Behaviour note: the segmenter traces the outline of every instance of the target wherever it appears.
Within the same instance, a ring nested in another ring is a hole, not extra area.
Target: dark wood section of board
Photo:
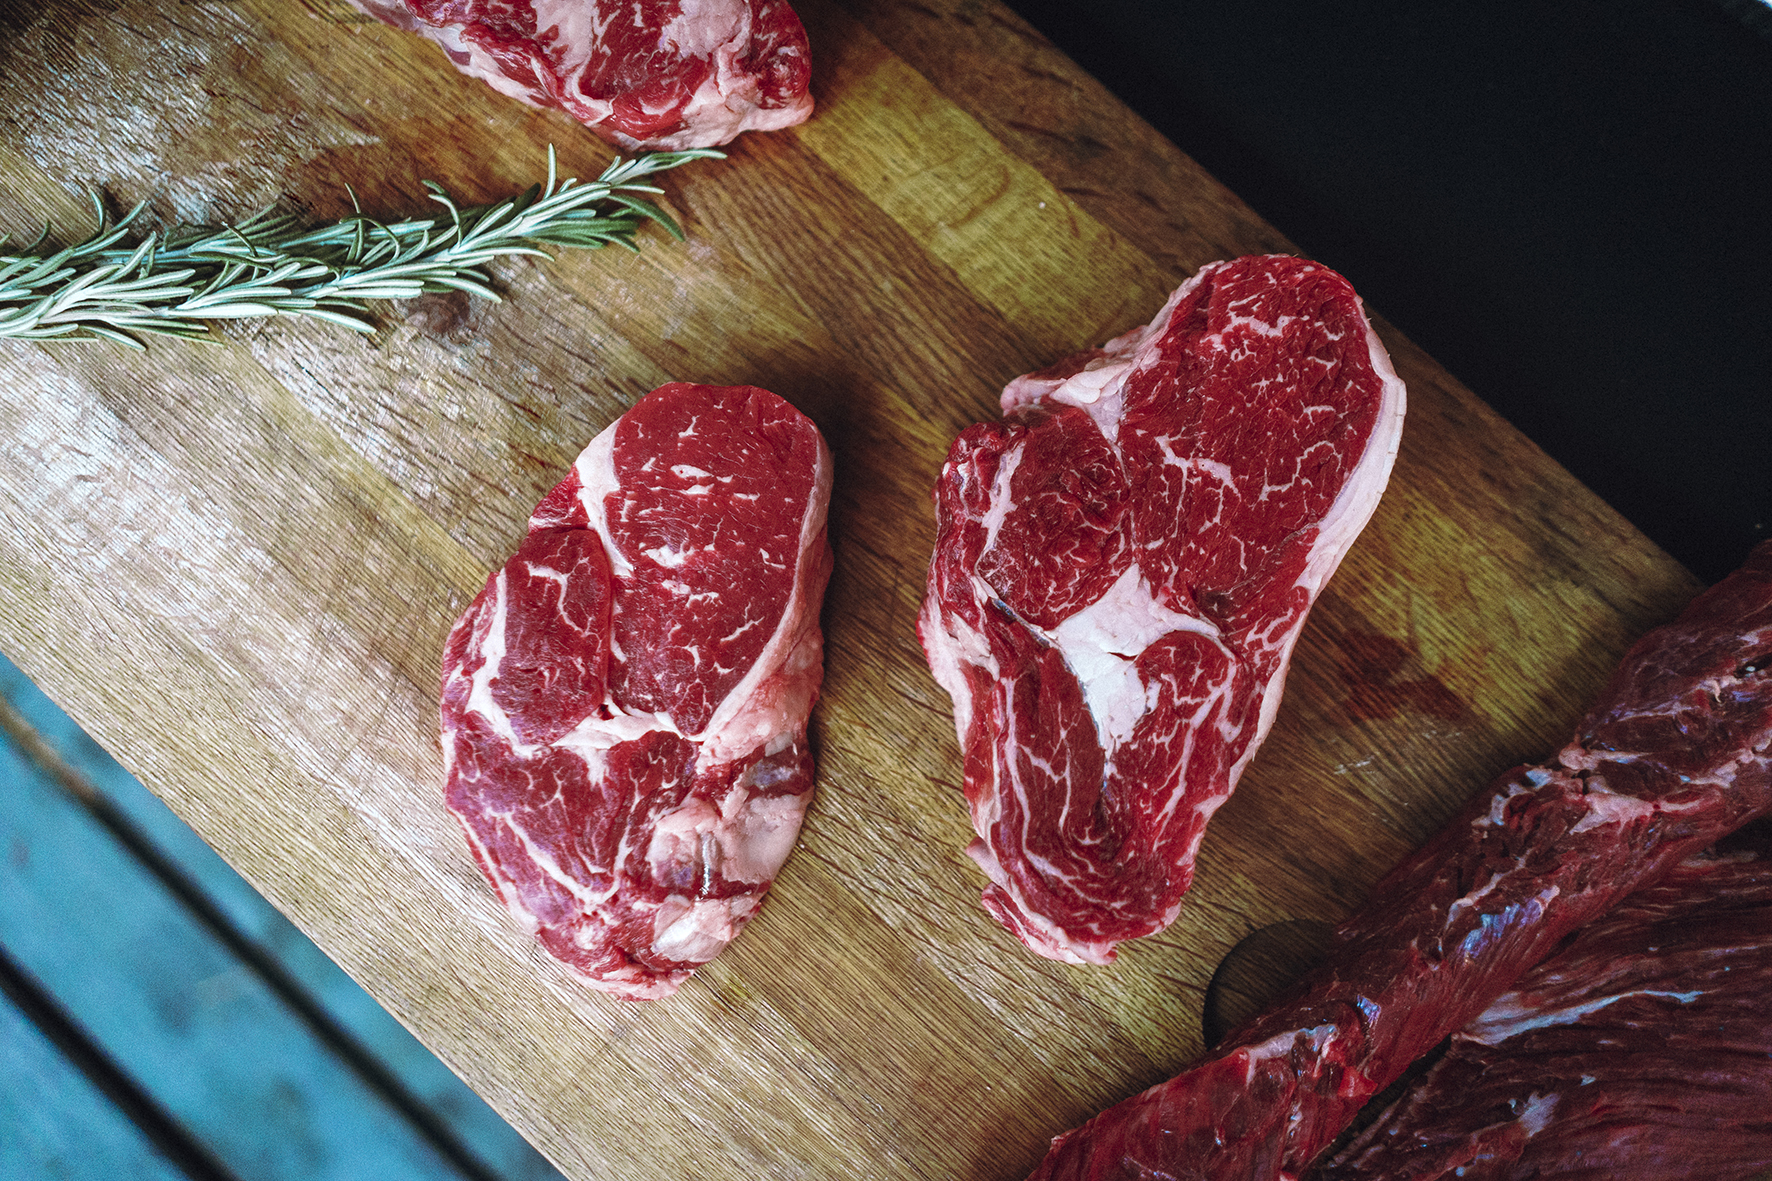
[[[1410,396],[1409,420],[1391,489],[1306,627],[1273,736],[1210,831],[1181,920],[1100,970],[1035,960],[979,909],[949,704],[925,668],[913,631],[934,531],[928,493],[953,436],[994,413],[1004,381],[1147,320],[1177,281],[1215,258],[1292,248],[1285,239],[1002,5],[974,0],[806,2],[818,113],[800,129],[742,138],[725,161],[695,163],[663,178],[689,239],[500,266],[500,304],[381,306],[373,336],[287,319],[220,328],[215,345],[0,347],[0,637],[18,665],[571,1177],[816,1176],[1015,1178],[1033,1167],[1050,1136],[1175,1070],[1201,1050],[1200,1012],[1216,964],[1250,931],[1281,921],[1332,921],[1495,772],[1554,746],[1632,638],[1688,600],[1696,581],[1376,315]],[[435,705],[438,655],[448,625],[520,537],[529,510],[594,434],[646,390],[669,379],[764,385],[816,419],[836,455],[825,694],[815,714],[821,795],[760,919],[670,1002],[626,1005],[578,988],[517,929],[487,890],[441,804]],[[527,109],[456,73],[433,47],[328,4],[67,5],[15,19],[0,52],[0,230],[83,229],[80,185],[99,182],[116,208],[151,198],[169,218],[237,218],[279,198],[323,216],[349,208],[348,185],[379,214],[418,209],[423,178],[474,201],[514,194],[538,177],[552,142],[569,174],[594,175],[611,154],[563,117]]]

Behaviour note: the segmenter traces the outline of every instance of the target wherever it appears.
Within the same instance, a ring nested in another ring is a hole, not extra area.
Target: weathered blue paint
[[[0,997],[0,1178],[69,1181],[182,1181],[183,1174],[156,1153],[146,1136],[68,1061],[9,1001]]]

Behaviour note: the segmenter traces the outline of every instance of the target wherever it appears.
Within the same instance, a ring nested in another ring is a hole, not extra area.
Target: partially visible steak
[[[1297,1177],[1370,1099],[1443,1038],[1468,1024],[1569,935],[1686,858],[1772,809],[1772,541],[1757,547],[1745,567],[1697,598],[1676,622],[1651,632],[1633,647],[1570,743],[1546,764],[1510,770],[1430,842],[1380,881],[1369,904],[1340,927],[1328,960],[1280,1003],[1230,1034],[1221,1048],[1186,1072],[1121,1103],[1059,1138],[1034,1177],[1051,1180],[1163,1176],[1244,1181]]]
[[[590,443],[565,479],[537,505],[526,540],[457,621],[444,648],[441,712],[447,800],[483,870],[512,914],[586,985],[637,1000],[665,996],[725,947],[755,912],[794,843],[815,785],[805,726],[823,677],[819,608],[832,563],[824,526],[831,478],[830,455],[815,425],[784,401],[761,389],[670,384],[653,391]]]
[[[1350,285],[1325,266],[1273,255],[1211,264],[1176,291],[1149,326],[1009,384],[1002,396],[1005,420],[968,427],[952,447],[935,492],[939,532],[918,630],[935,678],[952,695],[976,840],[968,851],[990,878],[983,905],[1037,954],[1073,962],[1109,963],[1119,942],[1160,931],[1176,918],[1209,817],[1229,795],[1275,718],[1290,654],[1314,599],[1372,513],[1387,481],[1401,432],[1405,394]]]
[[[1517,1181],[1553,1177],[1570,1181],[1747,1180],[1772,1166],[1772,858],[1765,826],[1754,826],[1747,849],[1688,859],[1576,935],[1574,941],[1522,978],[1452,1039],[1451,1048],[1429,1073],[1326,1167],[1313,1174],[1315,1181]]]
[[[352,0],[359,8],[386,23],[436,41],[458,69],[523,102],[565,110],[600,136],[626,149],[680,149],[725,144],[745,130],[774,130],[803,122],[811,113],[809,52],[804,27],[786,0]]]

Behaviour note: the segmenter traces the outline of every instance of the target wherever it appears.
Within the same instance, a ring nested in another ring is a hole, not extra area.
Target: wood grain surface
[[[381,304],[374,336],[288,319],[230,325],[211,343],[0,345],[0,647],[571,1177],[1015,1178],[1033,1168],[1050,1136],[1179,1068],[1201,1050],[1200,1005],[1215,965],[1247,932],[1283,920],[1334,920],[1489,777],[1556,744],[1631,638],[1681,607],[1696,582],[1383,322],[1379,326],[1410,392],[1409,419],[1391,489],[1306,627],[1274,733],[1209,832],[1182,919],[1103,969],[1036,960],[979,909],[949,704],[924,667],[913,629],[934,529],[928,493],[949,443],[1010,378],[1149,319],[1169,289],[1207,261],[1289,244],[1000,5],[979,0],[806,0],[818,111],[801,129],[742,138],[726,161],[700,161],[662,179],[689,239],[500,266],[504,302]],[[760,919],[669,1002],[625,1004],[578,988],[514,926],[484,884],[441,805],[436,710],[438,652],[449,624],[522,536],[528,512],[595,432],[664,380],[762,384],[815,418],[837,457],[825,694],[814,716],[821,794]],[[569,173],[594,176],[611,153],[564,117],[528,109],[456,74],[434,47],[322,2],[88,2],[0,12],[0,230],[88,229],[80,187],[99,183],[115,209],[149,198],[167,219],[235,219],[277,200],[329,217],[349,210],[348,183],[371,212],[413,212],[427,178],[469,201],[497,200],[539,178],[551,142]]]

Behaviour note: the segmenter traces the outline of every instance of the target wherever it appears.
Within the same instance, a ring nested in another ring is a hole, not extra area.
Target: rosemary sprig
[[[100,226],[86,242],[47,255],[35,253],[49,229],[19,255],[0,253],[0,338],[43,340],[109,339],[142,349],[141,333],[207,340],[205,321],[285,315],[311,316],[366,333],[375,330],[364,302],[459,290],[497,302],[485,265],[498,256],[548,256],[542,244],[590,248],[612,243],[637,250],[635,235],[643,222],[653,220],[680,241],[683,231],[667,213],[642,195],[662,192],[642,179],[698,158],[724,156],[710,149],[644,154],[626,162],[618,158],[591,184],[558,180],[555,151],[549,146],[547,182],[504,202],[461,210],[441,186],[426,180],[429,199],[445,207],[446,215],[387,224],[358,213],[329,225],[306,229],[293,215],[267,210],[230,227],[186,226],[150,233],[136,245],[121,244],[146,205],[144,201],[112,225],[97,194],[90,193]]]

